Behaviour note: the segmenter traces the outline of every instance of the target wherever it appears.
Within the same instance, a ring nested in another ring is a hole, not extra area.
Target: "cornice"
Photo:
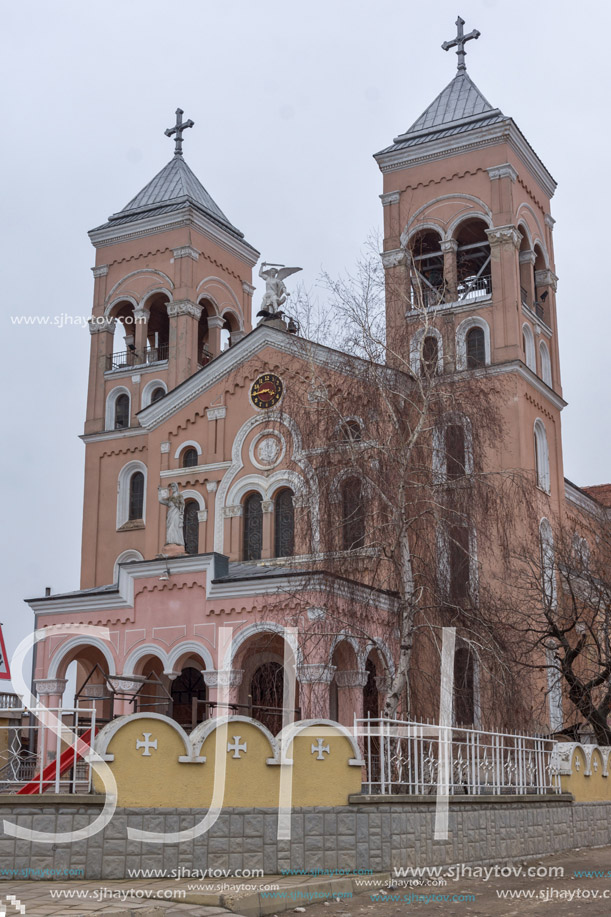
[[[604,513],[604,509],[592,498],[567,479],[565,479],[565,498],[577,506],[584,511],[595,517],[600,518]]]
[[[188,300],[183,300],[181,301],[174,301],[166,305],[168,317],[171,318],[184,315],[190,316],[199,321],[203,308],[203,307]]]
[[[199,261],[199,251],[191,246],[187,245],[173,249],[173,255],[174,259],[180,259],[186,257],[190,258],[195,261]]]
[[[103,277],[107,275],[109,271],[109,265],[101,265],[99,266],[95,266],[91,268],[94,278],[97,279]]]
[[[261,254],[245,241],[239,239],[187,203],[182,207],[174,212],[147,217],[120,226],[112,225],[92,230],[88,234],[94,247],[99,248],[118,243],[142,238],[152,234],[169,231],[181,227],[194,226],[208,238],[230,253],[238,256],[253,268]]]
[[[509,177],[513,183],[517,180],[518,174],[514,167],[509,163],[505,163],[492,167],[486,169],[489,175],[491,181]]]
[[[533,149],[528,143],[515,123],[510,117],[500,122],[479,128],[475,127],[464,134],[442,137],[412,147],[375,154],[374,157],[383,173],[416,166],[426,162],[446,158],[508,141],[550,199],[555,191],[557,184]],[[409,140],[417,134],[405,134],[397,140]]]
[[[385,207],[399,202],[400,198],[400,191],[393,191],[391,192],[386,192],[379,195],[381,201],[384,208]]]
[[[206,464],[184,468],[162,470],[159,477],[163,478],[182,477],[186,475],[195,474],[199,475],[204,474],[227,470],[232,464],[231,460]]]
[[[138,436],[142,436],[147,432],[141,427],[136,428],[129,428],[125,430],[116,430],[102,431],[98,433],[82,434],[78,437],[85,443],[113,440],[119,440]]]

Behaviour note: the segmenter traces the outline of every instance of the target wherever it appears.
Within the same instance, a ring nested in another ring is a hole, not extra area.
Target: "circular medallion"
[[[281,379],[275,374],[267,373],[258,377],[253,383],[251,387],[250,394],[251,400],[254,406],[260,409],[268,409],[274,407],[281,399],[283,392],[283,384]]]
[[[273,436],[268,436],[259,441],[256,452],[259,463],[266,465],[273,465],[275,462],[281,450],[281,444],[277,437]]]

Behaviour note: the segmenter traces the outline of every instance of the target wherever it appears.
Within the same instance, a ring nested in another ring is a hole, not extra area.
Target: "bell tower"
[[[94,305],[92,313],[90,376],[85,433],[118,432],[138,426],[136,414],[155,399],[170,391],[251,330],[252,268],[260,256],[222,211],[187,164],[183,155],[184,132],[195,125],[191,119],[183,121],[183,111],[177,108],[175,125],[165,131],[166,136],[174,139],[174,155],[167,165],[122,209],[88,234],[96,250]]]
[[[477,376],[505,373],[515,380],[515,413],[507,419],[519,452],[517,463],[536,473],[532,426],[539,420],[545,427],[549,448],[551,487],[541,487],[559,498],[563,486],[559,412],[563,406],[558,349],[555,272],[550,204],[557,184],[513,120],[489,102],[467,73],[465,44],[481,37],[476,29],[465,35],[463,19],[458,17],[456,37],[442,44],[443,50],[457,49],[457,72],[451,81],[410,127],[374,156],[383,175],[384,236],[382,257],[386,276],[387,340],[390,360],[408,354],[412,370],[420,373],[423,361],[436,363],[436,371],[451,374],[473,373]]]

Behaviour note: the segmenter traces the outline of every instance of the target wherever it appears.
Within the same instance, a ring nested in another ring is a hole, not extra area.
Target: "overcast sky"
[[[85,233],[124,206],[172,156],[173,144],[163,133],[180,105],[196,127],[185,134],[185,159],[223,210],[267,260],[303,266],[303,284],[312,288],[323,268],[335,274],[353,266],[367,236],[380,228],[382,178],[371,156],[408,127],[455,74],[456,55],[441,51],[441,42],[454,36],[457,12],[483,35],[467,45],[469,74],[490,102],[514,119],[560,185],[551,207],[554,217],[562,382],[568,406],[562,413],[565,475],[580,485],[609,482],[609,293],[601,279],[608,271],[608,54],[599,42],[610,33],[609,5],[539,0],[416,3],[411,0],[315,0],[300,4],[269,0],[23,0],[2,3],[2,200],[4,427],[3,622],[9,653],[32,626],[32,615],[22,598],[79,587],[84,445],[77,437],[83,428],[89,355],[89,331],[81,327],[36,328],[11,325],[11,314],[90,315],[94,252]]]

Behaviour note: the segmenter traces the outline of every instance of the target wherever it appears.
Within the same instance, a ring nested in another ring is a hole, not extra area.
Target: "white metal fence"
[[[12,718],[4,725],[0,725],[0,793],[17,793],[25,788],[29,793],[86,793],[91,791],[91,765],[82,759],[87,745],[91,745],[96,731],[95,708],[50,708],[42,706],[30,710],[11,707]]]
[[[552,752],[556,742],[547,738],[509,733],[485,732],[481,730],[441,726],[428,723],[369,718],[355,720],[355,726],[363,744],[367,772],[364,791],[370,794],[431,794],[508,795],[557,793],[561,792],[560,781],[552,764]]]

